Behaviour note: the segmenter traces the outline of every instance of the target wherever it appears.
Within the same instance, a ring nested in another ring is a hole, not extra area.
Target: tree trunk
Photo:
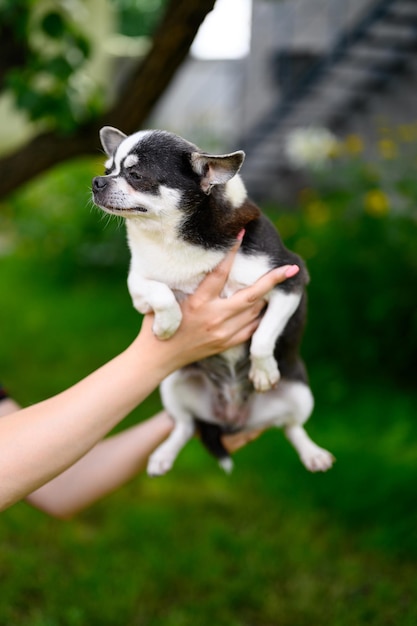
[[[170,0],[162,20],[153,38],[153,44],[148,54],[132,74],[112,107],[98,119],[82,126],[70,136],[63,136],[54,131],[44,133],[37,136],[17,151],[0,159],[0,198],[16,190],[19,186],[58,163],[81,155],[98,154],[100,150],[98,132],[103,125],[111,125],[119,128],[129,134],[140,128],[151,112],[153,107],[170,82],[178,68],[187,55],[198,29],[208,12],[212,10],[215,0]]]

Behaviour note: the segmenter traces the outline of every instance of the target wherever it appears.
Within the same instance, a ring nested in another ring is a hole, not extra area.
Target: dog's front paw
[[[156,312],[153,327],[153,332],[159,339],[164,340],[170,338],[176,331],[180,325],[182,318],[181,309],[179,308],[172,308]]]
[[[156,450],[149,458],[147,466],[147,471],[148,475],[152,477],[161,476],[165,474],[172,468],[175,458],[171,455],[167,453],[163,450]]]
[[[252,362],[249,374],[249,378],[253,384],[256,391],[261,392],[267,391],[276,386],[280,379],[280,374],[277,363],[274,357],[270,356],[270,357],[258,358],[252,357]]]
[[[331,468],[335,460],[335,458],[331,453],[324,449],[314,444],[312,445],[308,451],[300,455],[301,460],[304,465],[309,471],[314,472],[324,472]]]

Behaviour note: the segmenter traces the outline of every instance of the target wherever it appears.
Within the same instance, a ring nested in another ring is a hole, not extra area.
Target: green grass
[[[312,475],[306,472],[279,431],[270,431],[236,455],[235,472],[227,478],[195,440],[187,446],[170,475],[152,480],[143,475],[69,522],[56,521],[20,502],[0,517],[0,626],[347,626],[367,624],[378,626],[414,626],[417,622],[415,562],[417,558],[417,506],[415,497],[417,445],[416,394],[385,383],[342,377],[332,363],[321,360],[319,367],[308,363],[317,405],[308,430],[316,441],[334,452],[338,462],[327,475]],[[35,402],[71,384],[125,347],[140,326],[137,314],[132,310],[123,279],[107,281],[104,269],[95,281],[89,274],[61,284],[44,267],[5,259],[0,265],[1,297],[0,326],[3,330],[0,354],[0,371],[4,381],[22,403]],[[126,424],[151,415],[160,405],[156,393],[127,420]]]

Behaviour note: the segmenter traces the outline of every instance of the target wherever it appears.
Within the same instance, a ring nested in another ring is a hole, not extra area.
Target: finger
[[[242,230],[239,234],[236,242],[232,248],[226,255],[224,259],[208,274],[206,276],[200,284],[195,293],[200,296],[204,295],[209,299],[220,294],[224,288],[228,279],[230,272],[243,238],[245,230]]]
[[[212,329],[221,328],[225,337],[232,336],[256,320],[258,324],[261,318],[261,314],[267,303],[260,299],[257,300],[253,303],[244,302],[243,305],[229,299],[225,299],[221,314],[217,317],[213,317],[211,323],[207,326],[209,330]]]
[[[225,350],[236,346],[244,343],[250,339],[258,327],[260,322],[260,318],[256,318],[242,327],[234,334],[230,338],[227,342],[222,349]]]
[[[269,291],[275,286],[283,282],[289,278],[297,274],[299,270],[299,267],[295,265],[286,265],[272,270],[260,278],[256,283],[237,292],[233,297],[235,298],[240,297],[246,299],[247,302],[253,302],[266,296]]]

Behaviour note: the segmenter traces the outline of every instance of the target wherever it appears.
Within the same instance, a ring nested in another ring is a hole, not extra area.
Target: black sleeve
[[[6,391],[0,382],[0,401],[8,397],[8,395]]]

